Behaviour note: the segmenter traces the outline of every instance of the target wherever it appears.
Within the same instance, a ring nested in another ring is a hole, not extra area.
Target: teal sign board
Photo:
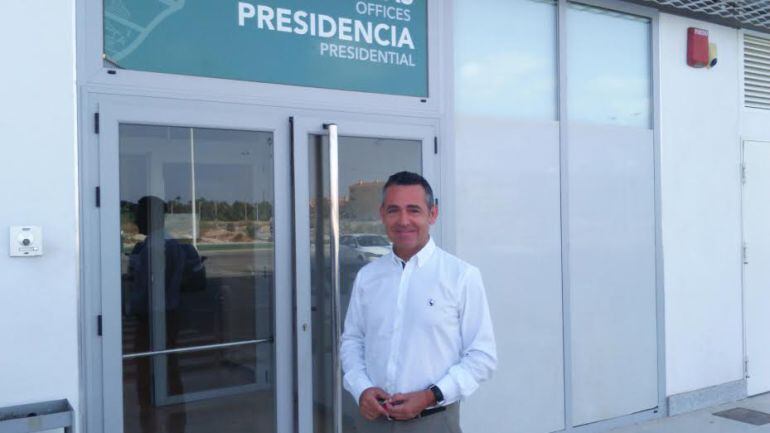
[[[125,69],[357,91],[423,97],[428,95],[427,0],[108,0],[104,0],[104,54],[108,62]]]

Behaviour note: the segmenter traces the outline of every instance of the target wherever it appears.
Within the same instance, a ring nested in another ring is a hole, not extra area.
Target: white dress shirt
[[[444,404],[450,404],[472,394],[483,380],[489,378],[497,363],[493,329],[485,292],[479,270],[437,247],[432,239],[418,253],[405,263],[392,252],[367,265],[358,272],[353,288],[349,307],[346,316],[340,349],[344,378],[344,386],[358,403],[362,391],[373,386],[380,387],[390,394],[424,390],[435,383],[444,395]]]

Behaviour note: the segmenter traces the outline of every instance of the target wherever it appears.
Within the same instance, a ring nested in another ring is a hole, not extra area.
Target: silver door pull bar
[[[331,254],[331,271],[332,289],[331,310],[332,344],[333,386],[332,390],[333,428],[333,433],[342,433],[342,389],[341,364],[339,354],[339,342],[341,333],[340,278],[340,223],[339,200],[339,145],[338,126],[332,123],[323,125],[329,134],[329,166],[330,188],[330,212],[331,234],[330,238]]]
[[[123,355],[123,359],[129,359],[159,355],[194,352],[215,349],[220,349],[240,346],[252,344],[271,343],[273,342],[273,338],[267,339],[260,339],[240,341],[235,342],[206,345],[172,349],[127,354]]]

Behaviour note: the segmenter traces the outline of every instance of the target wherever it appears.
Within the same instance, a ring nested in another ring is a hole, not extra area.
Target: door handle
[[[332,344],[333,386],[332,392],[333,400],[334,433],[342,433],[342,386],[341,369],[339,353],[339,343],[341,334],[340,299],[340,259],[339,255],[340,243],[339,187],[339,151],[338,128],[337,124],[325,124],[324,129],[328,130],[329,140],[329,164],[330,186],[330,223],[331,227],[330,240],[330,252],[332,292],[331,297]]]

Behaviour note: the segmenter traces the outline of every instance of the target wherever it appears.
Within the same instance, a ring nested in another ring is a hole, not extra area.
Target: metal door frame
[[[93,119],[93,134],[84,138],[87,144],[82,151],[82,191],[99,191],[93,203],[83,200],[83,224],[92,230],[84,230],[84,262],[95,265],[84,271],[83,282],[86,293],[90,294],[85,301],[86,316],[96,320],[86,322],[87,341],[85,350],[88,400],[97,411],[88,414],[89,425],[102,432],[122,432],[123,422],[121,307],[120,291],[106,289],[120,282],[119,221],[119,165],[118,128],[121,123],[262,131],[273,133],[274,151],[275,289],[274,309],[276,428],[278,433],[294,433],[293,377],[292,310],[291,288],[292,280],[291,254],[292,248],[290,162],[288,121],[273,110],[244,105],[100,94],[87,94],[87,109],[82,110],[81,124]]]
[[[308,205],[309,201],[309,178],[308,174],[310,135],[330,135],[330,142],[335,141],[332,136],[336,133],[342,136],[421,140],[422,166],[423,174],[433,187],[435,196],[440,197],[440,177],[436,141],[437,125],[414,125],[390,119],[378,119],[371,121],[354,120],[344,116],[335,115],[322,119],[317,116],[292,117],[292,141],[295,224],[295,288],[296,312],[297,394],[297,432],[302,433],[313,433],[313,376],[312,353],[312,328],[310,282],[310,237],[309,231],[310,217]],[[334,404],[336,433],[341,433],[340,419],[341,415],[340,393],[345,391],[338,387]],[[441,230],[438,222],[431,231],[431,235],[440,244]],[[337,371],[336,384],[341,384],[341,371]],[[337,325],[341,323],[342,318],[336,318]]]

